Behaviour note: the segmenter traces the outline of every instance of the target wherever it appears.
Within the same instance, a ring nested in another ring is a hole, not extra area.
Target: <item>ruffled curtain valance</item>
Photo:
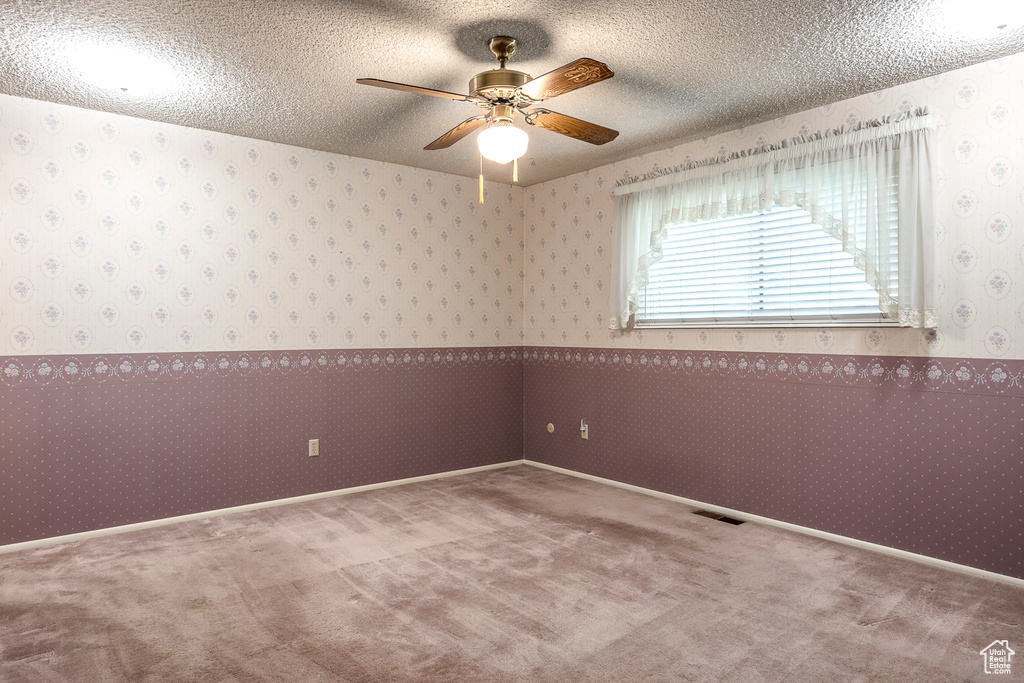
[[[937,327],[934,296],[934,192],[935,180],[934,123],[927,110],[921,109],[784,141],[770,145],[619,181],[616,188],[610,314],[611,329],[627,329],[632,325],[651,266],[662,258],[662,243],[670,226],[772,210],[772,206],[799,207],[809,212],[812,221],[841,243],[878,294],[880,311],[904,327]],[[889,205],[892,186],[897,187],[897,214],[893,221]],[[889,247],[893,231],[897,232],[898,253],[893,255]],[[890,281],[892,272],[898,272],[897,282]]]

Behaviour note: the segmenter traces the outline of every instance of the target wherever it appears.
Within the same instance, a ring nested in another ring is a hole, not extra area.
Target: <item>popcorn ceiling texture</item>
[[[1024,219],[1024,56],[1017,55],[870,94],[526,188],[526,344],[531,345],[656,348],[762,352],[931,356],[962,358],[1024,358]],[[607,329],[608,293],[611,266],[612,188],[618,179],[685,162],[747,149],[761,144],[922,106],[931,107],[942,125],[937,136],[939,186],[937,192],[937,256],[939,327],[937,332],[895,328],[784,328],[641,330],[624,335]]]
[[[519,188],[487,183],[485,205],[477,204],[477,181],[443,174],[0,95],[0,185],[6,198],[0,208],[0,278],[5,288],[0,314],[0,354],[81,353],[322,348],[507,345],[522,342],[522,196]]]
[[[987,38],[973,38],[960,29],[966,22],[942,14],[947,2],[796,0],[713,0],[574,3],[533,0],[497,7],[492,2],[435,0],[427,4],[396,0],[378,3],[283,0],[242,5],[235,0],[185,0],[173,3],[140,3],[130,0],[48,3],[17,0],[6,3],[0,34],[0,92],[193,127],[469,176],[476,175],[477,154],[471,138],[441,152],[423,152],[422,146],[478,111],[471,105],[356,85],[357,77],[374,77],[464,93],[472,75],[496,66],[484,43],[495,34],[510,34],[521,42],[512,67],[537,76],[585,55],[607,63],[617,75],[611,80],[558,98],[549,108],[622,131],[617,141],[597,147],[531,127],[530,157],[537,159],[521,173],[525,184],[554,179],[685,141],[730,130],[1024,50],[1024,28],[998,30],[993,17]],[[179,89],[150,96],[97,89],[80,81],[79,63],[65,52],[80,40],[124,45],[157,57],[176,68],[183,83]]]

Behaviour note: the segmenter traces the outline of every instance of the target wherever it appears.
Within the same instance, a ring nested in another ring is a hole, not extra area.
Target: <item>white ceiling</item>
[[[546,102],[544,107],[621,131],[616,141],[598,147],[533,127],[520,181],[527,185],[994,58],[1024,51],[1024,30],[1018,22],[1020,0],[703,0],[528,0],[516,4],[465,0],[261,0],[182,0],[146,3],[135,0],[5,0],[0,29],[0,92],[182,125],[475,177],[479,163],[473,136],[446,150],[426,152],[422,146],[480,110],[470,104],[357,85],[356,78],[371,77],[463,93],[473,74],[495,66],[485,43],[494,35],[507,34],[520,40],[519,52],[508,66],[537,76],[584,55],[609,64],[616,77]],[[80,66],[66,49],[82,41],[119,44],[165,61],[177,71],[181,83],[175,92],[151,94],[103,90],[81,81]],[[509,172],[493,166],[488,173],[501,178]]]

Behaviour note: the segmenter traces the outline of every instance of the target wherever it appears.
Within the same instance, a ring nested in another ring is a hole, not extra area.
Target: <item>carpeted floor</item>
[[[1021,658],[1001,680],[1024,680],[1024,590],[751,523],[735,526],[691,514],[686,506],[526,466],[516,467],[214,518],[0,556],[0,681],[196,681],[986,681],[979,650],[996,639],[1008,639]]]

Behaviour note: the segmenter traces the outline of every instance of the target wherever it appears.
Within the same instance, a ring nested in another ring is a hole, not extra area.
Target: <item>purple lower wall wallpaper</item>
[[[0,359],[0,545],[287,497],[519,459],[529,459],[1024,579],[1024,361],[659,351],[508,347],[493,348],[11,357]],[[307,440],[320,438],[321,457],[307,457]],[[580,418],[590,424],[590,439],[579,439]]]
[[[61,357],[9,357],[0,362],[0,405],[4,419],[0,440],[0,544],[11,543],[512,460],[522,458],[522,348],[483,348],[208,354],[173,354]],[[308,439],[320,439],[320,457],[307,457]]]
[[[525,450],[532,460],[1024,579],[1024,392],[1020,383],[1024,363],[916,358],[875,358],[620,350],[527,348],[525,366]],[[589,422],[589,440],[580,439],[580,419]],[[553,435],[545,431],[548,422],[557,425]]]

